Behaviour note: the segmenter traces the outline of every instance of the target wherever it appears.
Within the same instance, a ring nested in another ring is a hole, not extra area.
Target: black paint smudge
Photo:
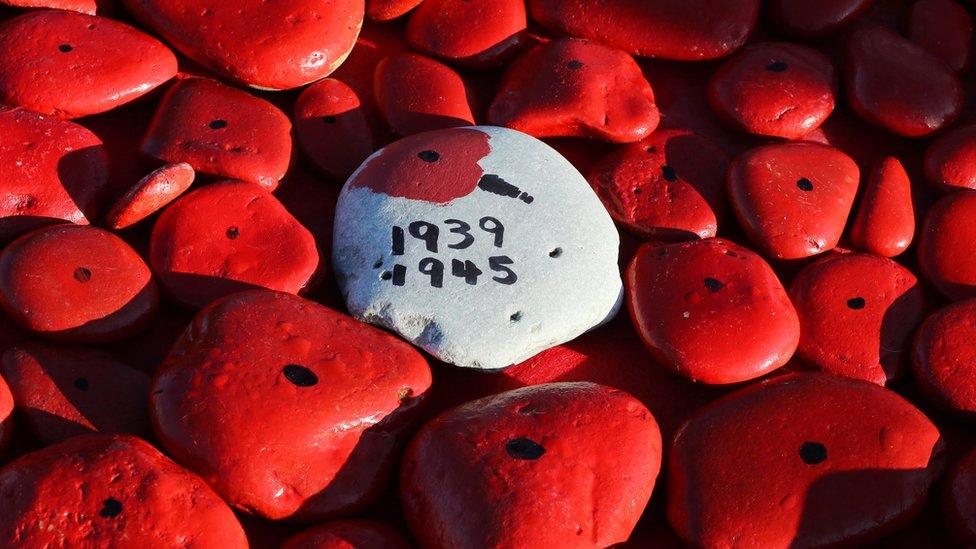
[[[495,174],[484,174],[481,178],[478,184],[479,188],[490,193],[512,198],[517,198],[527,204],[531,204],[534,198]]]

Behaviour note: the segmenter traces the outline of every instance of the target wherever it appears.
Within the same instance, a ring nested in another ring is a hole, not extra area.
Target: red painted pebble
[[[214,0],[122,0],[129,11],[186,56],[235,81],[254,87],[278,90],[299,87],[328,76],[344,61],[353,47],[363,21],[364,0],[293,0],[286,2],[250,2],[229,4]]]
[[[944,518],[945,522],[956,541],[966,548],[976,546],[976,450],[971,450],[954,467],[947,477],[944,500]]]
[[[376,144],[369,118],[360,98],[355,91],[343,82],[333,79],[324,79],[305,89],[297,100],[294,109],[294,126],[297,139],[302,150],[313,165],[326,175],[342,182],[375,150]]]
[[[799,547],[850,546],[876,539],[906,523],[921,509],[930,485],[940,472],[944,446],[936,426],[901,396],[873,384],[816,373],[790,374],[745,388],[701,409],[678,432],[668,454],[668,516],[673,527],[688,545],[699,547]]]
[[[972,59],[973,37],[973,21],[967,10],[961,5],[953,0],[917,0],[911,8],[908,24],[908,35],[909,39],[945,62],[954,71],[961,72],[969,68]]]
[[[289,517],[308,521],[357,510],[374,499],[384,484],[398,447],[398,439],[431,385],[430,371],[423,357],[408,344],[332,310],[292,295],[260,290],[242,293],[220,300],[198,314],[155,377],[151,405],[153,423],[164,446],[179,461],[206,479],[232,506],[273,519]]]
[[[831,34],[854,20],[870,7],[874,0],[820,0],[813,2],[806,0],[770,0],[768,4],[769,13],[776,26],[788,34],[802,38],[816,38]]]
[[[736,383],[759,377],[785,364],[793,354],[800,336],[800,324],[786,291],[771,268],[761,257],[745,248],[721,239],[705,239],[667,246],[647,244],[640,248],[629,266],[626,276],[628,303],[634,324],[645,344],[655,357],[676,373],[695,381],[714,384]]]
[[[490,124],[509,127],[537,137],[576,136],[598,138],[613,142],[633,142],[648,136],[658,125],[660,116],[654,101],[653,91],[635,61],[625,52],[584,40],[555,40],[534,48],[516,59],[507,69],[488,114]]]
[[[939,59],[901,36],[881,27],[860,29],[850,36],[847,46],[845,73],[847,97],[851,106],[861,117],[893,133],[907,137],[922,137],[934,133],[953,121],[959,113],[963,102],[961,83],[955,73]]]
[[[19,345],[4,352],[0,361],[0,370],[9,385],[24,425],[44,444],[53,444],[77,435],[95,432],[107,434],[129,434],[142,435],[149,432],[148,403],[150,379],[146,374],[117,361],[107,353],[93,349],[46,345],[32,342]]]
[[[427,131],[474,124],[474,118],[465,83],[459,74],[449,67],[432,59],[413,53],[401,53],[385,58],[377,65],[374,86],[375,95],[379,108],[393,134],[406,136]]]
[[[893,257],[903,253],[912,242],[916,226],[910,180],[908,175],[900,161],[893,157],[888,157],[874,166],[866,184],[854,222],[850,230],[850,238],[854,245],[863,250],[880,256]]]
[[[366,4],[365,8],[367,17],[374,21],[384,22],[393,20],[402,16],[409,12],[422,2],[422,0],[366,0]]]
[[[150,263],[162,286],[175,301],[187,307],[199,308],[224,295],[258,287],[293,293],[303,290],[318,267],[319,257],[312,235],[267,191],[258,185],[237,181],[227,181],[209,185],[183,196],[162,212],[153,229],[150,255]]]
[[[976,189],[976,125],[967,125],[949,131],[933,141],[928,148],[925,155],[925,169],[927,177],[930,183],[941,190]]]
[[[641,403],[624,392],[588,382],[547,384],[510,391],[465,404],[435,418],[421,429],[406,452],[401,471],[401,499],[408,524],[421,546],[431,548],[500,546],[603,547],[627,540],[652,492],[660,466],[661,440],[655,420]]]
[[[155,315],[158,305],[158,290],[148,267],[136,251],[114,234],[97,228],[73,225],[57,225],[29,233],[7,246],[0,255],[0,304],[14,321],[35,333],[58,339],[81,342],[102,342],[122,339],[144,329]]]
[[[0,180],[0,241],[7,242],[35,228],[59,222],[86,224],[97,217],[100,197],[108,182],[108,158],[102,141],[87,129],[73,123],[18,110],[0,111],[0,170],[4,175]]]
[[[512,55],[526,39],[527,20],[524,0],[425,0],[411,16],[406,29],[406,39],[412,46],[425,53],[457,64],[483,68],[498,66]]]
[[[117,200],[106,216],[106,223],[110,229],[118,230],[127,228],[151,215],[164,207],[186,191],[191,185],[195,177],[195,173],[191,165],[187,163],[166,164],[151,172]]]
[[[612,2],[597,0],[529,0],[528,5],[532,18],[548,29],[563,34],[602,42],[635,55],[687,61],[720,58],[732,52],[743,44],[755,26],[759,11],[759,0],[688,0],[677,2],[670,0],[619,0]]]
[[[712,77],[708,89],[708,99],[716,114],[742,130],[756,135],[798,139],[818,127],[833,112],[838,84],[834,68],[829,59],[817,50],[801,45],[782,42],[762,42],[746,47],[719,68]]]
[[[0,469],[0,491],[6,504],[0,507],[0,546],[28,549],[55,547],[219,547],[229,549],[245,549],[248,545],[242,528],[230,508],[198,477],[180,467],[144,441],[131,436],[86,435],[28,454]]]
[[[958,300],[976,296],[976,191],[960,191],[943,197],[930,208],[919,238],[917,253],[918,262],[923,274],[936,289],[951,300]]]
[[[822,258],[803,269],[792,282],[790,293],[800,317],[802,335],[796,356],[809,366],[828,373],[864,380],[883,385],[902,376],[908,365],[908,346],[912,335],[925,316],[924,292],[916,277],[909,271],[892,260],[874,255],[849,253]]]
[[[41,10],[19,16],[0,24],[0,100],[5,104],[63,118],[73,118],[107,111],[147,93],[176,75],[178,62],[172,52],[156,39],[122,23],[110,19],[61,10]]]
[[[105,3],[98,0],[0,0],[0,4],[9,6],[25,8],[47,8],[73,11],[90,15],[95,15],[100,4]]]
[[[841,151],[825,145],[801,142],[766,145],[749,150],[734,160],[729,168],[728,185],[733,208],[741,224],[754,243],[765,253],[776,259],[796,259],[819,254],[836,246],[845,226],[858,187],[859,171],[857,164]]]
[[[7,446],[10,440],[13,427],[13,421],[14,401],[13,396],[6,381],[0,376],[0,451],[4,450]]]
[[[191,78],[175,83],[162,99],[141,146],[142,152],[164,163],[189,163],[196,171],[221,177],[253,182],[272,189],[285,174],[290,164],[292,151],[291,124],[287,116],[269,102],[206,78]]]
[[[383,523],[369,520],[339,520],[326,523],[306,530],[290,538],[282,545],[282,549],[407,549],[411,546],[395,529]]]
[[[976,300],[967,300],[946,306],[929,317],[920,327],[915,338],[912,357],[912,367],[916,383],[930,398],[945,408],[970,417],[976,417],[976,348]]]

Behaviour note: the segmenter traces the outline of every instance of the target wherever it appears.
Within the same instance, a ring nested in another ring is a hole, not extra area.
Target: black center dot
[[[520,321],[522,317],[522,313],[520,312],[516,312],[511,315],[510,314],[510,319],[512,322],[516,322]]]
[[[711,292],[717,292],[724,288],[725,284],[717,279],[709,277],[704,280],[704,284],[707,289]]]
[[[807,192],[812,191],[814,187],[812,182],[807,178],[799,178],[796,184],[799,189]]]
[[[862,297],[857,297],[847,300],[847,306],[851,309],[858,310],[863,309],[866,305],[866,300]]]
[[[572,70],[578,70],[582,68],[584,66],[583,63],[577,60],[572,60],[567,63],[567,67]]]
[[[323,117],[323,121],[329,124],[333,124],[337,122],[337,118],[336,117],[331,115],[328,115]]]
[[[549,252],[549,257],[554,258],[560,258],[563,252],[561,248],[557,247],[558,248],[555,248]]]
[[[520,437],[509,441],[506,445],[506,451],[512,458],[520,460],[537,460],[546,452],[545,448],[536,442],[524,437]]]
[[[100,516],[104,518],[112,518],[118,516],[123,510],[123,506],[121,502],[114,498],[110,497],[103,501],[103,506],[99,513]]]
[[[290,382],[299,387],[308,387],[316,385],[318,382],[318,376],[309,369],[303,366],[295,364],[289,364],[284,367],[283,370],[284,375]]]
[[[209,127],[214,130],[226,128],[228,125],[227,121],[221,119],[217,119],[209,122]]]
[[[78,378],[73,381],[73,386],[80,390],[86,391],[89,389],[90,385],[89,381],[85,378]]]
[[[232,240],[236,239],[239,235],[239,230],[237,226],[232,226],[227,229],[225,233],[227,238]]]
[[[430,150],[426,150],[421,152],[416,156],[422,160],[429,163],[436,162],[440,157],[439,153],[435,151]]]
[[[70,52],[74,49],[71,45],[67,44],[62,44],[58,46],[59,51],[63,52],[64,53]]]
[[[799,454],[803,462],[810,465],[815,465],[824,462],[828,457],[826,448],[822,443],[816,442],[804,442],[799,449]]]
[[[88,282],[91,278],[92,274],[91,270],[85,267],[79,267],[74,270],[73,275],[74,279],[80,283],[84,283]]]
[[[661,166],[662,174],[665,180],[671,182],[677,181],[678,178],[675,169],[667,165]]]
[[[789,66],[785,62],[779,61],[774,61],[766,66],[766,70],[773,72],[783,72],[787,70]]]

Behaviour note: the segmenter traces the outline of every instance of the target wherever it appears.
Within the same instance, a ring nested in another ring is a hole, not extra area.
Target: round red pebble
[[[131,436],[85,435],[26,455],[0,469],[0,492],[7,503],[0,508],[0,545],[28,549],[55,547],[219,547],[229,549],[245,549],[248,545],[242,528],[230,508],[198,477],[180,467],[144,441]]]
[[[376,149],[376,142],[366,111],[355,91],[343,82],[333,79],[323,79],[304,90],[297,100],[294,109],[294,128],[299,145],[311,163],[325,175],[338,180],[345,180]]]
[[[178,163],[164,165],[148,174],[120,198],[116,202],[106,216],[106,223],[109,228],[116,230],[127,228],[151,215],[164,207],[186,191],[191,186],[196,174],[189,163]]]
[[[481,68],[491,68],[499,65],[510,57],[525,42],[527,21],[524,0],[425,0],[411,16],[406,29],[406,38],[410,45],[427,54],[463,65]]]
[[[170,163],[188,162],[196,171],[215,176],[253,182],[272,190],[288,170],[292,154],[291,123],[287,116],[272,104],[242,91],[205,78],[189,78],[175,83],[163,97],[141,145],[141,151],[161,162]]]
[[[408,524],[421,546],[433,548],[501,546],[508,547],[538,546],[549,547],[607,546],[627,540],[651,494],[660,467],[661,437],[653,417],[641,403],[626,393],[587,382],[548,384],[519,389],[480,399],[441,414],[422,428],[407,450],[401,469],[401,499]]]
[[[366,0],[366,16],[373,21],[386,22],[401,17],[413,9],[423,1],[421,0]]]
[[[884,28],[876,27],[858,30],[848,39],[845,72],[847,98],[853,110],[866,120],[896,134],[907,137],[922,137],[934,133],[954,120],[960,112],[963,100],[961,83],[956,75],[940,60],[919,46]]]
[[[967,10],[960,4],[952,0],[917,0],[911,8],[908,24],[908,35],[909,39],[943,61],[953,70],[959,72],[965,71],[970,65],[972,57],[973,37],[973,21]]]
[[[623,50],[635,55],[687,61],[720,58],[741,47],[755,26],[759,11],[759,0],[687,0],[679,2],[671,0],[619,0],[612,2],[597,0],[529,0],[528,7],[532,18],[551,31],[575,37],[591,39]]]
[[[148,267],[136,251],[120,238],[109,232],[92,227],[72,225],[58,225],[31,232],[7,246],[0,255],[0,303],[12,320],[35,333],[62,340],[93,343],[119,340],[134,334],[146,327],[155,315],[158,307],[158,290]]]
[[[152,418],[161,442],[176,459],[206,479],[232,506],[273,519],[288,517],[310,521],[353,512],[374,500],[385,483],[403,432],[431,385],[430,371],[423,357],[409,345],[377,329],[297,296],[267,291],[249,291],[220,300],[199,313],[156,375],[151,402]]]
[[[925,169],[927,177],[931,184],[942,190],[976,189],[976,125],[967,125],[949,131],[934,140],[928,148],[925,155]]]
[[[971,450],[953,468],[947,476],[944,500],[944,518],[945,522],[956,541],[966,547],[976,546],[976,450]]]
[[[383,523],[369,520],[339,520],[320,525],[304,531],[290,538],[282,545],[282,549],[409,549],[410,545],[395,529]]]
[[[715,236],[719,219],[727,209],[725,179],[729,158],[721,148],[708,139],[687,130],[658,130],[640,142],[620,147],[600,159],[590,172],[588,180],[614,220],[641,237],[662,240],[684,240]]]
[[[893,257],[903,253],[912,242],[916,226],[910,180],[907,173],[899,160],[893,157],[887,157],[876,165],[872,169],[861,199],[854,222],[850,230],[850,238],[854,245],[863,250],[880,256]]]
[[[0,171],[4,174],[0,181],[0,242],[7,242],[33,229],[59,222],[86,224],[97,216],[100,197],[108,182],[108,158],[102,141],[87,129],[76,124],[20,110],[0,111]]]
[[[873,384],[817,373],[785,375],[745,388],[701,409],[677,434],[668,455],[668,514],[670,522],[687,544],[697,547],[796,547],[853,546],[878,538],[906,523],[920,511],[930,486],[940,471],[944,446],[936,426],[901,396]]]
[[[6,448],[10,440],[13,427],[13,420],[14,400],[8,385],[4,379],[0,376],[0,451]]]
[[[870,7],[874,0],[819,0],[815,2],[808,0],[769,0],[767,8],[775,25],[780,29],[791,35],[803,38],[814,38],[833,33],[859,16]]]
[[[270,193],[258,185],[237,181],[227,181],[209,185],[183,196],[163,211],[153,228],[149,260],[162,286],[175,301],[190,308],[200,308],[220,297],[239,291],[261,287],[295,294],[306,287],[320,262],[313,236]]]
[[[628,304],[634,324],[645,344],[655,357],[676,373],[692,380],[712,384],[736,383],[759,377],[785,364],[793,354],[800,336],[800,327],[796,312],[784,288],[769,265],[759,256],[745,248],[721,239],[707,239],[666,246],[646,244],[639,249],[627,270],[626,277]]]
[[[0,4],[9,6],[27,8],[47,8],[73,11],[90,15],[94,15],[100,4],[104,4],[105,0],[0,0]]]
[[[385,58],[377,65],[374,86],[375,96],[380,110],[393,134],[406,136],[433,130],[473,125],[474,119],[465,83],[459,74],[449,67],[432,59],[413,53],[399,53]]]
[[[89,348],[54,346],[31,342],[19,345],[4,352],[0,361],[0,371],[8,383],[22,421],[44,445],[53,444],[77,435],[95,432],[107,434],[129,434],[142,435],[149,432],[148,403],[150,379],[146,374],[119,362],[105,352]]]
[[[953,301],[976,296],[976,191],[960,191],[943,197],[930,208],[919,238],[917,256],[920,269],[929,282],[941,293]]]
[[[516,59],[507,69],[488,114],[489,123],[515,129],[536,137],[593,137],[613,142],[634,142],[646,137],[657,127],[660,119],[652,88],[631,56],[622,51],[585,40],[563,39],[537,46]]]
[[[944,307],[926,319],[917,332],[913,346],[912,364],[915,381],[930,398],[945,408],[965,416],[976,417],[976,300],[967,300]]]
[[[823,258],[803,269],[792,282],[790,295],[800,317],[801,335],[797,356],[808,366],[829,373],[863,380],[882,385],[903,376],[908,364],[908,346],[912,335],[925,316],[925,302],[923,290],[916,277],[909,271],[890,259],[867,254],[848,253]]]
[[[818,51],[802,45],[782,42],[762,42],[746,47],[719,68],[712,77],[708,89],[708,99],[713,109],[719,116],[742,130],[757,135],[798,139],[821,125],[833,111],[838,83],[834,68],[829,59]]]
[[[213,0],[122,0],[130,13],[160,35],[184,55],[221,74],[240,83],[258,88],[277,90],[296,88],[328,76],[346,59],[354,45],[363,21],[364,0],[291,0],[287,2],[250,2],[226,4]]]
[[[841,237],[857,191],[860,173],[857,164],[847,155],[832,147],[815,143],[802,142],[767,145],[748,150],[733,161],[728,171],[728,187],[733,208],[746,233],[763,252],[777,259],[794,259],[812,256],[834,248]]]
[[[172,52],[156,39],[129,26],[110,19],[61,10],[41,10],[19,16],[0,24],[0,100],[5,104],[63,118],[71,118],[105,112],[145,94],[176,75],[178,62]]]

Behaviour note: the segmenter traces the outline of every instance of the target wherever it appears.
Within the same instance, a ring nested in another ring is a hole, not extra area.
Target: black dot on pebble
[[[121,502],[115,498],[109,497],[103,501],[103,506],[99,513],[100,516],[104,518],[112,518],[117,516],[123,512],[123,506]]]
[[[520,460],[537,460],[545,454],[546,450],[543,446],[527,438],[521,437],[509,441],[506,445],[506,451],[512,458]]]
[[[390,280],[393,276],[391,272],[387,271],[384,271],[381,275],[381,279],[384,280]]]
[[[577,60],[572,60],[567,63],[567,67],[572,70],[577,70],[581,69],[584,65],[583,63]]]
[[[439,153],[435,151],[430,150],[426,150],[421,152],[416,156],[422,160],[429,163],[436,162],[440,157]]]
[[[717,292],[724,288],[725,284],[717,279],[709,277],[704,280],[704,284],[707,289],[711,292]]]
[[[847,306],[851,309],[858,310],[863,309],[866,305],[866,300],[862,297],[857,297],[847,300]]]
[[[558,248],[555,248],[549,252],[549,257],[554,258],[560,258],[563,252],[561,248],[557,247]]]
[[[238,227],[232,226],[227,229],[225,234],[228,239],[233,240],[238,237],[240,233]]]
[[[226,128],[228,125],[227,121],[221,119],[217,119],[210,122],[209,127],[214,130]]]
[[[337,122],[337,118],[336,117],[331,115],[328,115],[323,117],[323,121],[329,124],[333,124]]]
[[[373,267],[374,269],[378,269],[382,267],[383,263],[383,261],[381,260],[376,260],[378,261],[374,262]]]
[[[66,53],[70,52],[74,49],[71,45],[67,44],[62,44],[58,46],[59,51]]]
[[[74,270],[73,275],[76,281],[81,283],[85,283],[89,281],[92,276],[91,270],[85,267],[79,267]]]
[[[800,178],[796,184],[799,189],[808,192],[814,189],[813,183],[809,179],[805,178]]]
[[[78,378],[73,381],[73,386],[80,390],[86,391],[89,389],[90,385],[89,381],[85,378]]]
[[[520,312],[516,312],[511,315],[510,316],[510,320],[513,322],[518,322],[520,321],[522,317],[522,313],[519,311]]]
[[[804,442],[799,449],[799,454],[803,462],[810,465],[815,465],[824,462],[828,457],[826,448],[822,443],[816,442]]]
[[[292,383],[299,387],[308,387],[316,385],[318,382],[318,376],[309,369],[303,366],[295,364],[288,364],[283,369],[284,376]]]
[[[663,165],[661,168],[663,177],[667,181],[672,182],[677,181],[678,178],[675,169],[667,165]]]
[[[785,62],[779,61],[775,61],[766,66],[766,70],[773,72],[783,72],[787,70],[789,66]]]
[[[657,148],[654,146],[650,146],[652,147],[648,147],[646,150],[647,153],[653,154],[657,152]]]

